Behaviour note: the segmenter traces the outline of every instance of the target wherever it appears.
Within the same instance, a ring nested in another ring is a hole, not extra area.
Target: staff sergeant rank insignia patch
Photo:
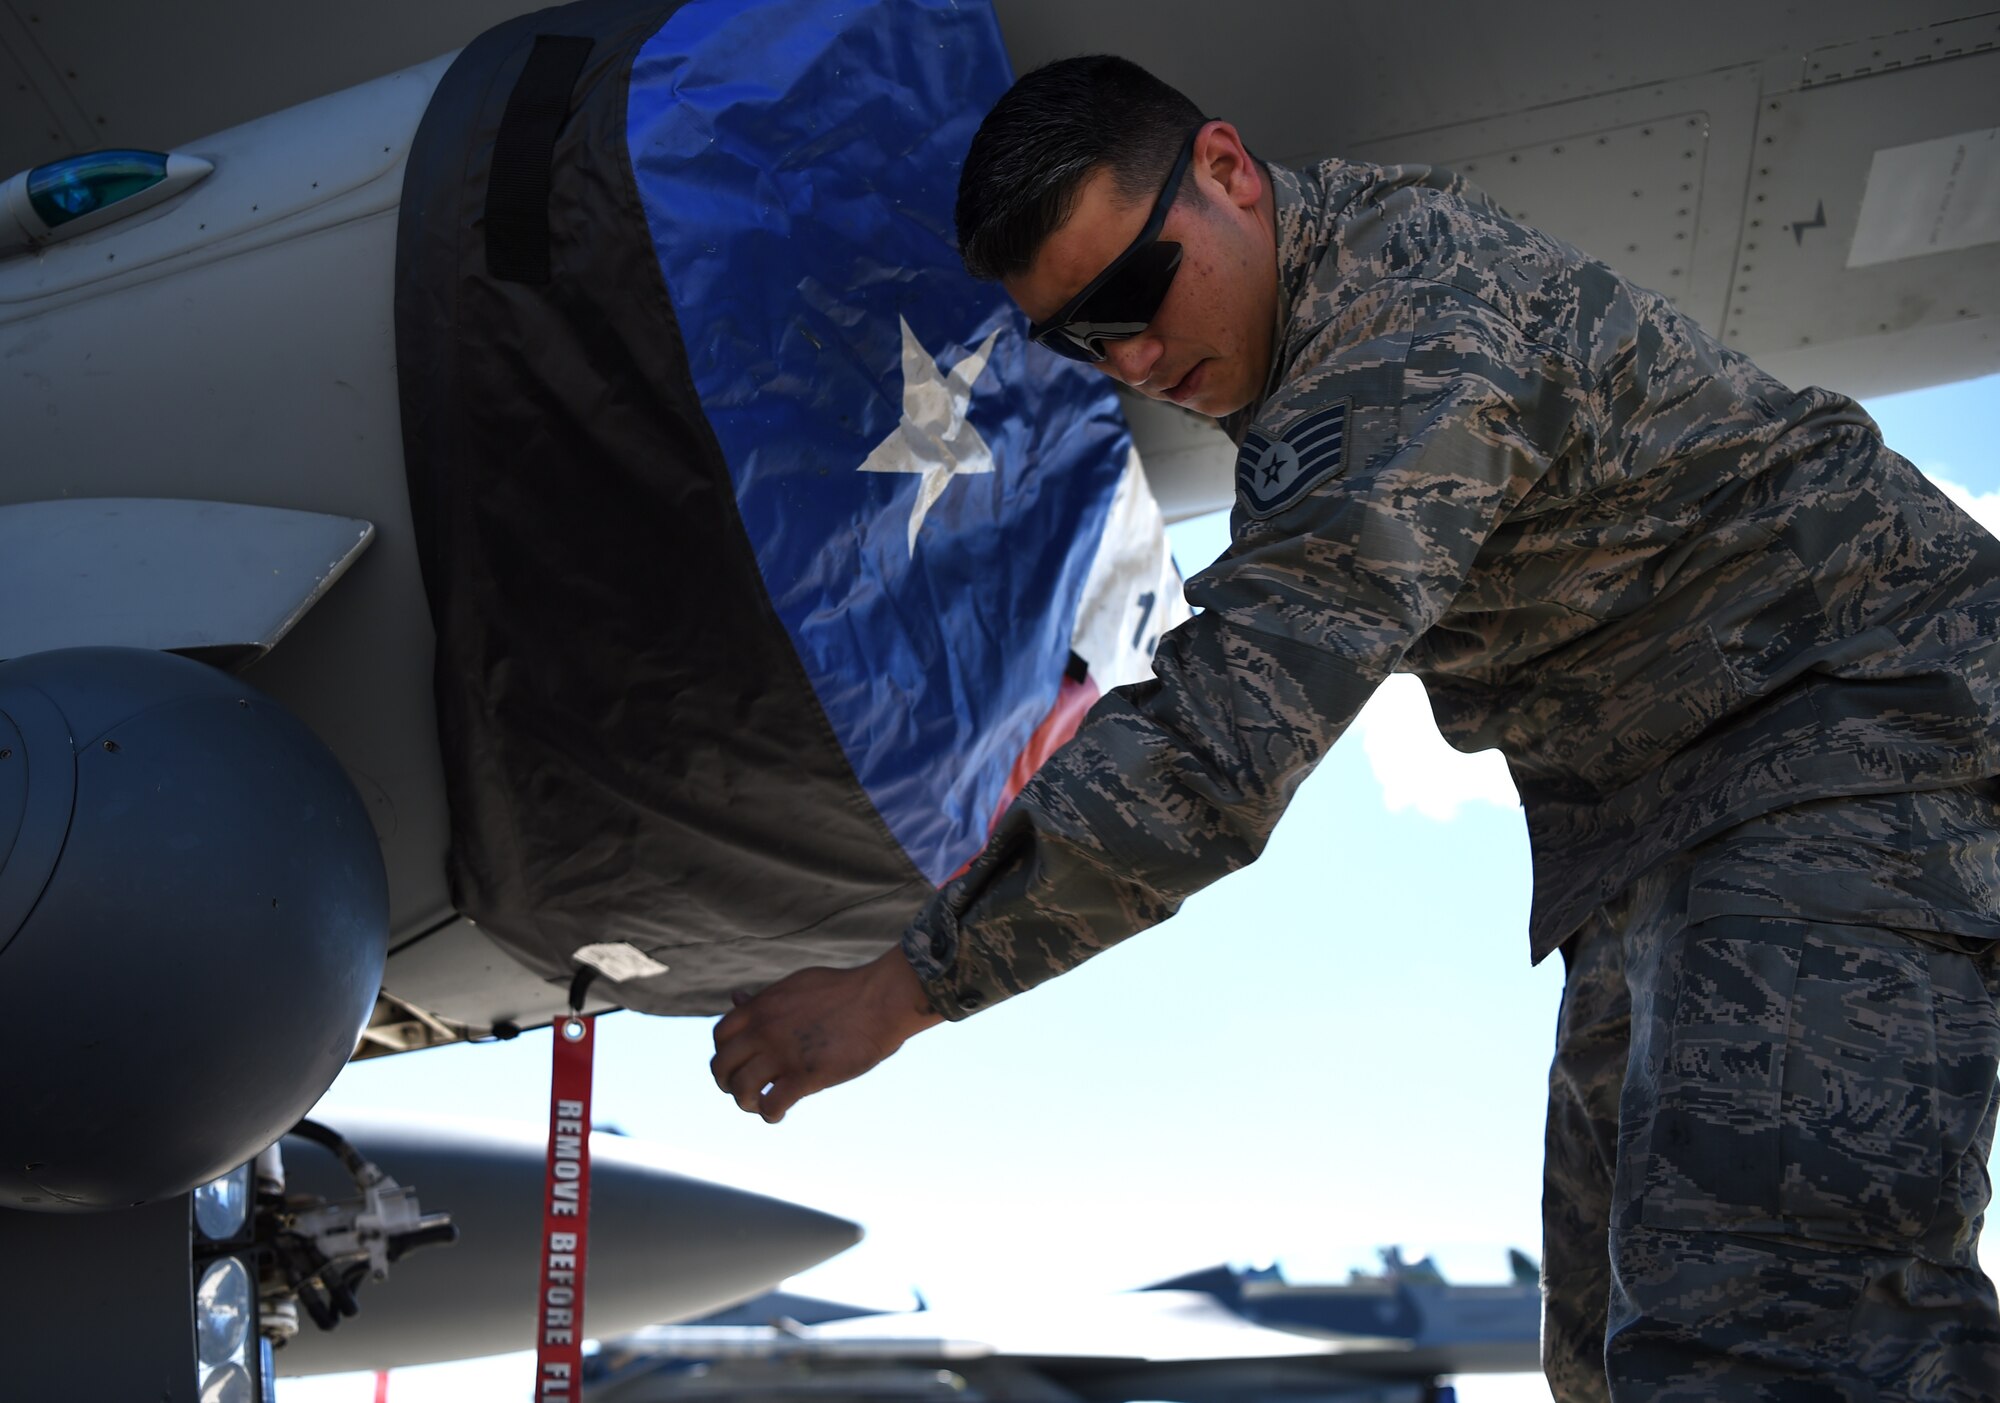
[[[1338,474],[1345,464],[1349,401],[1343,400],[1310,413],[1289,424],[1275,441],[1254,430],[1243,439],[1236,468],[1240,502],[1249,517],[1260,519],[1277,513],[1325,478]]]

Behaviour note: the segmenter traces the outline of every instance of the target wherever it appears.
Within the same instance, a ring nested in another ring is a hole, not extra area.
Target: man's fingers
[[[743,1111],[753,1113],[759,1112],[763,1091],[784,1069],[775,1057],[768,1055],[759,1055],[746,1062],[728,1078],[726,1089]]]
[[[717,1022],[713,1031],[713,1040],[719,1050],[723,1043],[743,1031],[750,1024],[750,1015],[747,1011],[747,999],[740,1002]]]
[[[813,1084],[800,1075],[789,1075],[776,1080],[762,1096],[757,1111],[767,1123],[775,1124],[782,1120],[787,1111],[805,1096],[823,1088]]]
[[[718,1050],[711,1061],[711,1071],[717,1086],[726,1091],[730,1090],[736,1074],[748,1061],[765,1050],[761,1039],[747,1036],[716,1039]]]
[[[736,1007],[717,1021],[713,1031],[715,1050],[710,1066],[716,1084],[742,1108],[775,1123],[800,1099],[859,1075],[894,1051],[912,1033],[941,1020],[919,1012],[920,986],[899,945],[891,947],[870,964],[850,969],[815,968],[796,971],[755,995],[731,997]]]

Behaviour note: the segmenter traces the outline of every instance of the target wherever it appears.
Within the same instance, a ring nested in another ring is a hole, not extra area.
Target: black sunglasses
[[[1183,253],[1180,243],[1158,239],[1192,155],[1194,145],[1209,118],[1188,135],[1156,201],[1148,220],[1135,239],[1084,288],[1051,317],[1030,327],[1030,338],[1066,358],[1095,364],[1107,359],[1101,343],[1138,336],[1157,313],[1173,281]]]

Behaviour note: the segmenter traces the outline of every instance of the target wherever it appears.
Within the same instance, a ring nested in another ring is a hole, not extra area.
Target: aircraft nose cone
[[[276,1357],[281,1376],[395,1367],[532,1348],[534,1339],[545,1147],[539,1127],[488,1127],[342,1117],[328,1121],[386,1173],[416,1192],[425,1212],[449,1212],[461,1235],[452,1246],[424,1249],[393,1265],[387,1282],[363,1284],[360,1314],[329,1333],[308,1325]],[[693,1318],[760,1292],[850,1247],[861,1238],[860,1226],[831,1214],[663,1168],[664,1150],[598,1132],[591,1140],[592,1172],[585,1336],[606,1337],[652,1324]],[[283,1141],[289,1191],[352,1198],[352,1183],[330,1154],[304,1141]]]

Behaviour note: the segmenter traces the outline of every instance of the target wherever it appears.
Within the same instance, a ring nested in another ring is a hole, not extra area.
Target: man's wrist
[[[946,1020],[933,1008],[920,978],[898,942],[868,966],[875,990],[885,1014],[901,1040]]]

